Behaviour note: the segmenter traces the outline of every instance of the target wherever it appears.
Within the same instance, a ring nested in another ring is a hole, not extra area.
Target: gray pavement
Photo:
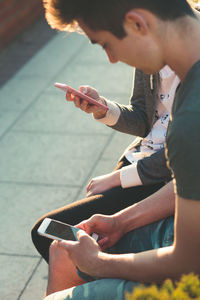
[[[44,213],[77,200],[85,196],[85,187],[91,178],[111,171],[124,148],[132,141],[133,137],[116,132],[92,119],[91,115],[85,114],[74,107],[73,103],[66,103],[64,94],[52,86],[54,82],[65,82],[75,88],[82,84],[87,84],[93,86],[104,96],[122,103],[128,103],[131,92],[132,80],[132,69],[122,64],[110,65],[102,49],[98,46],[92,46],[84,36],[76,34],[57,33],[18,69],[2,86],[0,90],[0,209],[1,213],[0,224],[0,299],[7,300],[31,300],[42,299],[47,281],[47,266],[33,247],[30,236],[30,230],[35,221]],[[38,35],[43,34],[39,30]]]

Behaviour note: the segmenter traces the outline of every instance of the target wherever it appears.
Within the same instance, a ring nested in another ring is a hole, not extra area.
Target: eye
[[[108,44],[103,42],[104,41],[99,41],[98,44],[103,50],[107,50],[108,48]]]

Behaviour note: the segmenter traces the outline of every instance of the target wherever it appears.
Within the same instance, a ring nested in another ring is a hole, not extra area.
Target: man
[[[61,290],[67,271],[61,268],[54,269],[54,263],[58,255],[65,257],[64,251],[59,251],[60,247],[65,249],[71,265],[75,265],[82,271],[96,278],[101,279],[61,292],[50,295],[47,299],[81,299],[124,299],[125,292],[133,288],[135,282],[158,283],[167,278],[179,279],[182,274],[192,272],[200,273],[200,261],[199,257],[200,247],[200,186],[199,182],[200,162],[198,156],[200,152],[200,120],[199,116],[200,108],[200,18],[198,14],[192,10],[186,0],[108,0],[78,0],[55,0],[46,2],[46,16],[52,27],[64,30],[75,30],[79,25],[93,43],[98,43],[104,48],[111,63],[121,61],[142,70],[148,74],[156,73],[166,65],[174,70],[181,80],[181,85],[178,90],[173,105],[172,117],[167,136],[167,155],[170,167],[174,175],[174,184],[176,196],[175,203],[175,225],[174,230],[175,238],[172,245],[160,243],[158,250],[155,242],[151,247],[137,248],[136,244],[141,241],[134,239],[137,234],[133,230],[135,225],[132,218],[132,206],[112,216],[95,215],[87,221],[80,223],[79,227],[85,230],[88,234],[95,232],[99,234],[101,238],[98,245],[93,239],[82,230],[79,234],[79,242],[67,242],[53,243],[50,258],[49,282],[47,291],[48,295],[53,292],[56,280],[57,290]],[[168,189],[173,187],[169,184],[160,190],[154,198],[154,203],[164,203],[165,198],[168,194]],[[169,229],[171,224],[168,218],[163,228],[162,237]],[[76,99],[77,105],[87,105],[78,99]],[[109,247],[109,253],[101,252]]]

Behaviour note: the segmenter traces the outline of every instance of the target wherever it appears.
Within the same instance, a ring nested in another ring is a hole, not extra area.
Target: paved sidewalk
[[[87,115],[75,108],[72,103],[67,103],[62,92],[53,87],[54,82],[65,82],[75,88],[82,84],[88,84],[96,88],[104,96],[122,103],[128,103],[131,92],[132,80],[132,69],[122,64],[111,65],[107,60],[103,50],[98,46],[92,46],[85,37],[77,34],[58,33],[17,71],[0,89],[0,208],[1,212],[0,227],[0,299],[5,300],[32,300],[41,299],[45,290],[47,279],[47,266],[33,247],[30,236],[30,230],[36,219],[46,212],[79,199],[85,195],[85,186],[92,177],[109,172],[115,165],[117,159],[123,150],[133,138],[127,135],[116,132],[92,119],[91,115]]]

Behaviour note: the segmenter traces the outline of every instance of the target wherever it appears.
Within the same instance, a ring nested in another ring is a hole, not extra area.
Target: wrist
[[[103,110],[93,113],[93,116],[96,120],[101,119],[106,117],[107,112],[106,110]],[[103,97],[99,97],[99,102],[107,106],[107,102],[106,101]]]
[[[109,254],[101,252],[99,254],[99,258],[100,262],[99,264],[97,273],[98,273],[97,277],[102,278],[126,278],[127,272],[129,269],[128,273],[132,272],[131,262],[133,261],[133,255],[132,253],[128,254]]]
[[[139,176],[137,169],[137,162],[135,162],[127,166],[121,168],[120,171],[120,179],[122,188],[127,188],[135,186],[139,186],[142,185],[142,182]]]
[[[102,277],[106,278],[110,278],[111,276],[111,271],[110,264],[113,255],[103,252],[100,251],[98,255],[98,264],[96,268],[96,272],[95,276],[100,278]]]
[[[120,170],[116,170],[118,171],[115,171],[111,173],[112,175],[112,177],[113,187],[120,186],[121,186],[120,174]]]
[[[105,99],[104,99],[108,108],[108,109],[106,113],[105,117],[97,119],[96,120],[108,126],[115,126],[119,119],[121,113],[120,109],[116,103],[112,101]],[[93,117],[95,118],[94,114]]]
[[[140,209],[138,209],[138,203],[136,203],[131,206],[124,209],[112,215],[112,217],[113,217],[117,227],[121,233],[121,236],[125,235],[128,232],[137,228],[138,228],[138,221],[139,221],[141,216],[140,211]]]

